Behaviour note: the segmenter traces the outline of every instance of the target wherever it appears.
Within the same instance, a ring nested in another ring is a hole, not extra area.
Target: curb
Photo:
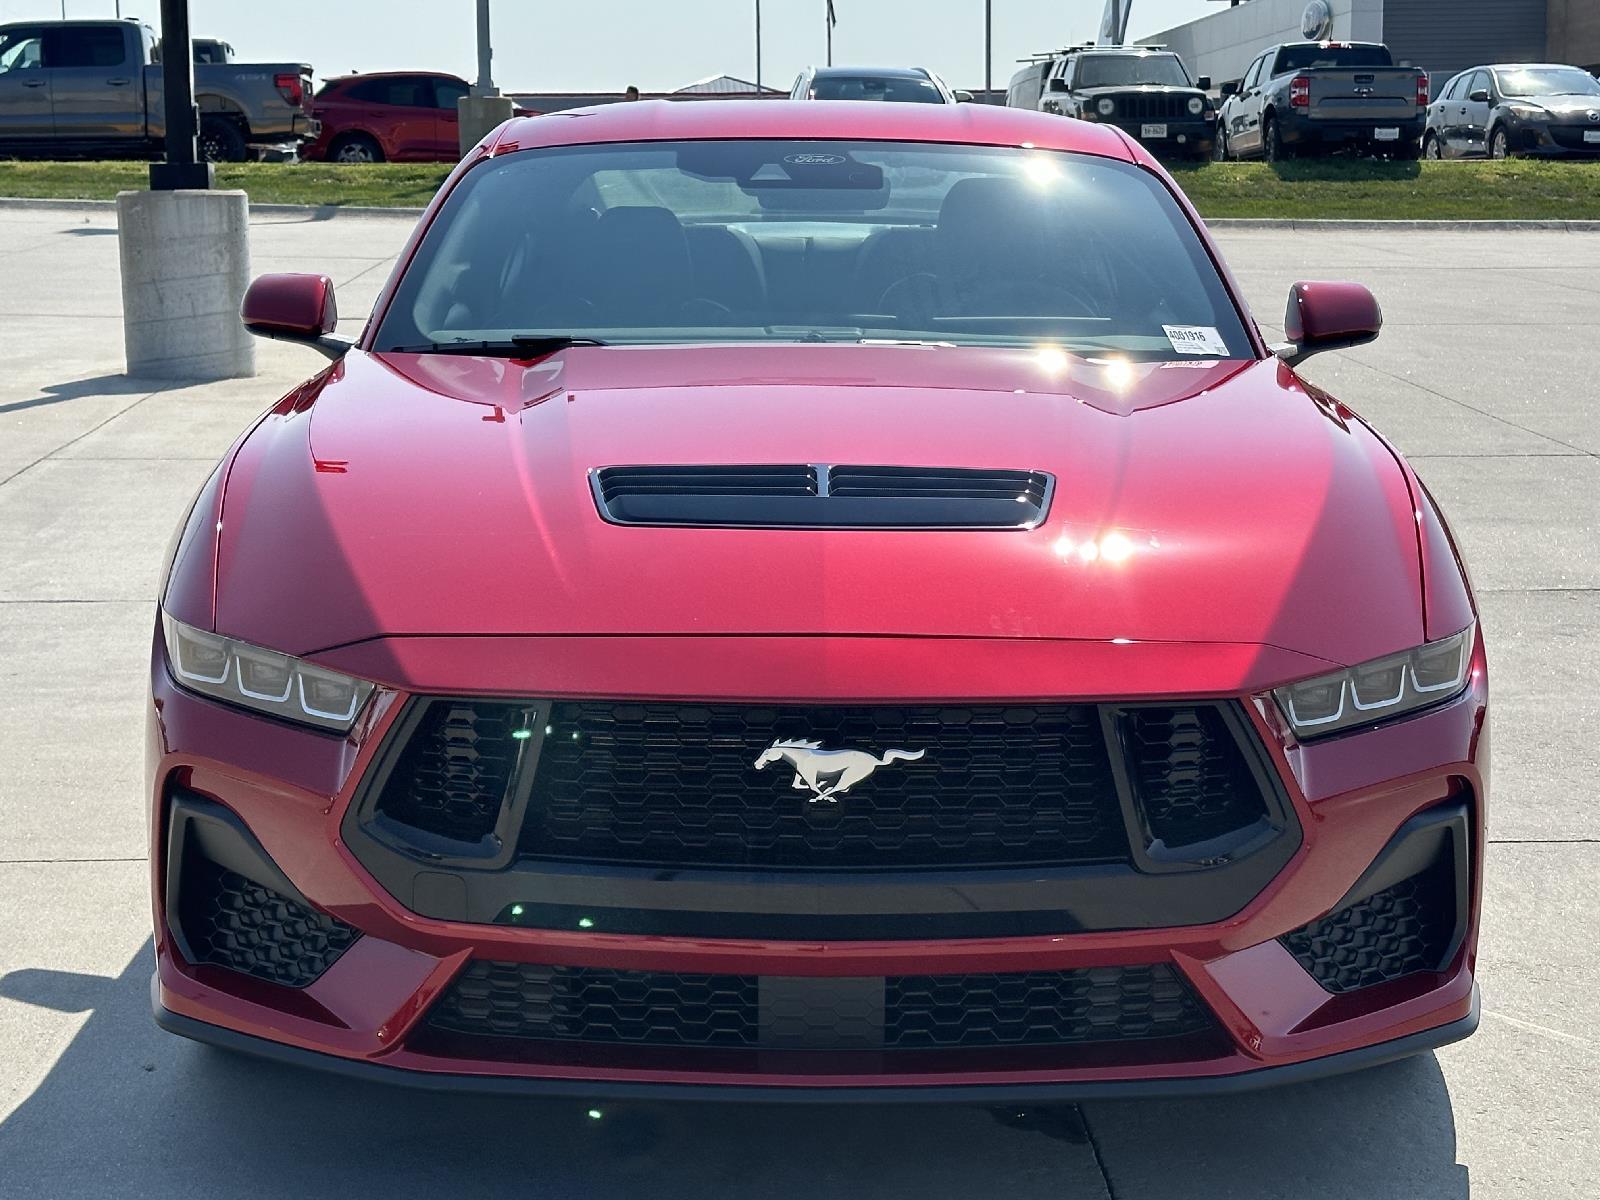
[[[1600,220],[1430,220],[1394,219],[1209,218],[1201,218],[1209,228],[1223,230],[1327,231],[1546,232],[1600,233]],[[268,215],[293,215],[325,220],[337,216],[419,218],[425,210],[417,207],[271,204],[250,204],[250,212]],[[0,209],[73,210],[105,211],[115,209],[115,200],[0,197]]]
[[[292,215],[326,219],[338,216],[419,218],[425,210],[420,207],[402,207],[334,205],[259,204],[251,203],[250,212],[268,215]],[[116,200],[0,197],[0,209],[51,211],[115,211]]]
[[[1401,230],[1482,232],[1494,231],[1549,232],[1600,232],[1600,220],[1477,220],[1353,219],[1243,218],[1201,218],[1207,226],[1215,229],[1320,231]]]

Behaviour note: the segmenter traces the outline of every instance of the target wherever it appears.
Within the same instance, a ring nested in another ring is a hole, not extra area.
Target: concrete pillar
[[[513,115],[515,106],[513,100],[506,96],[469,96],[463,97],[458,101],[460,152],[463,156],[475,146],[484,136]]]
[[[247,197],[243,191],[192,191],[122,192],[117,199],[127,373],[131,376],[199,381],[254,376],[254,340],[240,322],[239,308],[250,277]]]

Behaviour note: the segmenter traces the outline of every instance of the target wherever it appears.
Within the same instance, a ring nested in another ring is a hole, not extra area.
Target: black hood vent
[[[990,469],[802,464],[798,465],[620,466],[591,471],[592,489],[602,518],[614,524],[705,528],[1011,530],[1034,528],[1046,518],[1053,488],[1053,477],[1043,472]]]

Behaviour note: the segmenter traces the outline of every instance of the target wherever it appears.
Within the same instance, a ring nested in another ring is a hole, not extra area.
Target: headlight
[[[1192,97],[1188,102],[1188,109],[1191,114],[1195,115],[1199,115],[1205,110],[1205,101],[1200,97]]]
[[[1097,103],[1096,108],[1098,113],[1102,116],[1111,116],[1115,110],[1115,106],[1114,101],[1110,98],[1101,98]]]
[[[347,732],[374,689],[375,684],[321,668],[292,657],[190,627],[163,613],[163,627],[168,659],[176,682],[183,688],[214,699],[327,730]]]
[[[1507,109],[1519,119],[1539,119],[1547,115],[1545,110],[1537,106],[1521,104],[1509,104]]]
[[[1299,739],[1310,740],[1400,716],[1456,697],[1466,686],[1474,641],[1475,625],[1457,634],[1410,650],[1280,688],[1272,694]]]

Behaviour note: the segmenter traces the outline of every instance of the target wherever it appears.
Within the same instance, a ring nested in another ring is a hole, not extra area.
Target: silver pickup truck
[[[165,131],[161,67],[156,62],[154,33],[147,27],[127,19],[92,21],[40,21],[0,25],[0,153],[41,157],[146,157],[158,152]],[[258,64],[195,64],[195,95],[201,114],[201,149],[210,161],[243,161],[254,147],[300,141],[316,135],[315,123],[309,115],[310,66],[296,63]]]
[[[1418,158],[1429,96],[1429,75],[1415,68],[1395,66],[1389,51],[1382,43],[1324,42],[1277,45],[1254,59],[1238,83],[1223,83],[1215,148],[1217,158],[1263,157],[1269,161],[1342,149],[1403,159]]]

